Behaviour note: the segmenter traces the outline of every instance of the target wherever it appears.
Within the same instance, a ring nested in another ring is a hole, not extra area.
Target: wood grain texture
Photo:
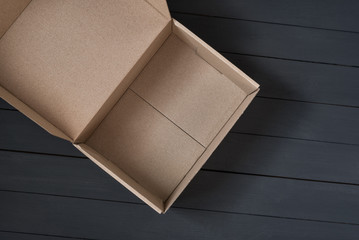
[[[260,21],[283,24],[300,25],[307,27],[323,28],[347,31],[354,31],[359,32],[359,25],[358,27],[359,18],[357,11],[359,7],[358,1],[352,0],[320,0],[316,1],[306,0],[297,2],[293,1],[289,2],[285,0],[270,1],[262,0],[243,1],[233,0],[199,0],[195,1],[187,0],[168,0],[168,4],[171,11],[178,11],[182,12],[241,19]]]
[[[359,68],[347,67],[331,65],[275,59],[234,54],[224,53],[223,55],[238,67],[261,85],[261,90],[258,95],[263,97],[289,99],[294,100],[332,104],[346,105],[359,107]]]
[[[0,228],[5,228],[14,231],[31,231],[37,233],[69,236],[73,237],[99,239],[124,239],[186,239],[190,238],[197,239],[274,239],[337,239],[354,240],[359,232],[359,227],[345,224],[335,224],[319,222],[312,222],[288,219],[272,218],[256,216],[232,214],[181,209],[174,209],[164,216],[157,214],[147,207],[148,206],[69,198],[16,193],[0,192],[2,203],[0,207],[3,216],[7,221],[0,222]],[[17,223],[21,217],[22,225]],[[18,211],[13,211],[14,207]]]
[[[283,217],[358,224],[357,213],[359,209],[359,204],[357,200],[359,196],[358,186],[295,180],[257,176],[253,176],[206,171],[200,171],[193,181],[175,203],[174,206],[215,211],[264,215]],[[107,201],[113,201],[141,203],[137,198],[108,176],[87,159],[74,159],[63,157],[46,156],[25,154],[20,153],[0,152],[0,190],[20,191],[85,198],[100,199]]]
[[[353,66],[359,66],[359,50],[356,43],[359,42],[359,34],[353,33],[331,31],[279,25],[228,19],[220,19],[208,17],[185,14],[173,13],[172,16],[192,31],[218,51],[257,55],[316,62],[320,62]]]
[[[359,195],[358,186],[302,181],[287,179],[274,178],[231,174],[217,173],[202,171],[197,176],[176,202],[175,206],[222,211],[263,215],[324,221],[341,222],[359,224],[358,217],[359,205],[357,202]]]
[[[204,167],[205,169],[226,171],[253,174],[260,174],[274,176],[309,179],[324,181],[329,181],[354,184],[359,184],[359,163],[358,159],[359,153],[359,147],[356,146],[290,139],[230,133],[224,140],[209,159]]]
[[[233,132],[237,132],[278,136],[282,137],[297,138],[320,141],[337,142],[347,144],[359,144],[359,128],[357,127],[359,116],[359,108],[353,108],[306,103],[290,101],[284,101],[273,99],[268,99],[256,98],[231,130]]]

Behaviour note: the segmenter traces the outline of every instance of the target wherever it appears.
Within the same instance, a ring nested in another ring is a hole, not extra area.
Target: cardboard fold
[[[171,16],[168,8],[167,1],[165,0],[146,0],[149,4],[159,11],[166,19],[171,20]]]
[[[258,92],[259,85],[177,21],[171,18],[165,0],[32,0],[30,4],[24,0],[0,0],[0,4],[13,11],[5,17],[0,9],[0,19],[8,19],[0,25],[0,31],[5,33],[0,40],[0,96],[52,134],[72,142],[76,147],[105,171],[160,214],[166,212],[213,152]]]
[[[31,1],[32,0],[0,0],[0,7],[1,5],[0,12],[0,40],[2,37],[7,31],[15,21],[17,18],[27,6]]]

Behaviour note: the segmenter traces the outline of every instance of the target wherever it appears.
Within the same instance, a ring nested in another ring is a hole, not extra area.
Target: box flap
[[[118,88],[125,77],[141,58],[151,44],[170,22],[164,11],[164,1],[124,0],[33,0],[11,26],[0,40],[0,85],[12,95],[73,140],[79,135],[111,95]],[[0,4],[9,1],[0,0]],[[49,131],[48,127],[40,125]],[[0,95],[6,100],[6,96]]]
[[[30,2],[32,0],[0,0],[0,39],[10,27],[17,18]]]
[[[170,20],[171,18],[171,16],[168,8],[167,1],[165,0],[145,0],[160,12],[160,13],[168,19]]]

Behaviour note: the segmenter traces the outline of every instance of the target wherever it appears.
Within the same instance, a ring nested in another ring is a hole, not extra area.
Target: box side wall
[[[23,11],[28,5],[31,1],[32,0],[0,0],[0,39],[7,31],[16,20],[17,18]]]
[[[116,180],[147,204],[157,212],[159,213],[163,213],[164,209],[163,201],[150,193],[120,169],[86,144],[73,144],[78,149],[94,162],[97,165]]]
[[[89,122],[81,133],[74,140],[75,143],[80,143],[85,142],[88,137],[90,136],[118,101],[145,66],[150,60],[172,32],[172,25],[170,21],[169,22],[147,49],[126,76],[116,88],[110,96],[105,102],[99,110]]]
[[[212,141],[209,145],[205,151],[193,166],[180,183],[171,195],[165,202],[165,212],[167,211],[190,182],[198,172],[211,155],[233,126],[242,114],[259,91],[259,88],[247,96],[220,131]]]
[[[179,127],[203,146],[206,147],[218,132],[224,124],[247,95],[244,91],[223,74],[218,71],[194,51],[188,44],[184,42],[175,34],[171,35],[156,54],[146,66],[130,87],[130,88]]]
[[[260,86],[254,81],[215,50],[206,43],[177,21],[173,18],[173,32],[183,41],[193,48],[197,53],[200,56],[206,61],[220,72],[230,79],[238,86],[248,94],[256,90]]]
[[[163,200],[167,199],[172,192],[205,149],[161,113],[155,109],[139,96],[129,89],[123,96],[90,137],[85,144],[90,147],[119,168],[149,192]]]
[[[2,98],[11,105],[17,109],[33,121],[35,122],[47,131],[53,135],[69,141],[71,141],[71,139],[65,134],[41,116],[27,105],[21,101],[4,88],[0,86],[0,97]]]

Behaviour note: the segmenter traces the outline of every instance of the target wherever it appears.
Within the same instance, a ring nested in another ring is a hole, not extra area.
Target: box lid
[[[18,0],[14,1],[6,0],[0,0],[0,39],[16,19],[26,7],[30,2],[32,0]]]
[[[160,13],[168,19],[171,19],[171,16],[168,8],[167,1],[165,0],[145,0],[160,12]]]
[[[63,138],[72,140],[76,139],[129,72],[156,38],[168,24],[171,19],[165,0],[31,0],[0,0],[0,9],[8,9],[12,11],[0,11],[0,75],[1,97],[18,108],[48,131]]]

